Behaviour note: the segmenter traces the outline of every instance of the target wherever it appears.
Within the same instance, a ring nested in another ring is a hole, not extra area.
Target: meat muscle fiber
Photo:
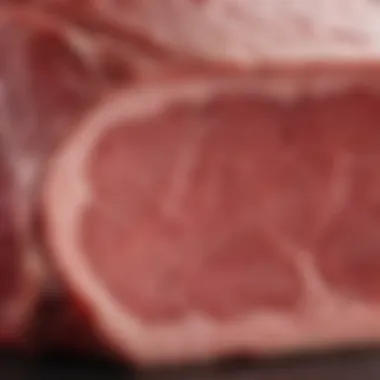
[[[209,75],[209,79],[192,77],[140,85],[122,91],[93,110],[50,160],[42,192],[45,238],[52,259],[66,283],[87,308],[94,325],[111,347],[140,364],[170,363],[209,359],[232,354],[269,355],[319,347],[340,346],[380,341],[380,240],[378,232],[380,225],[379,171],[380,157],[380,70],[376,68],[342,66],[337,70],[326,65],[317,69],[286,69],[268,74]]]

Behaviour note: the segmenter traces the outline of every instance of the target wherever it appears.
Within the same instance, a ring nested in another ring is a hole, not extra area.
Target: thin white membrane
[[[315,97],[348,91],[352,86],[369,83],[359,75],[334,73],[325,77],[312,76],[300,82],[290,78],[263,79],[243,78],[223,78],[195,80],[184,80],[165,84],[147,85],[122,91],[99,107],[93,114],[89,115],[65,145],[51,160],[44,185],[43,195],[48,243],[58,267],[69,284],[92,311],[97,326],[112,344],[138,362],[153,363],[204,359],[235,352],[257,352],[270,353],[313,346],[324,346],[354,341],[372,341],[380,338],[380,307],[369,306],[337,295],[326,289],[313,264],[307,258],[312,256],[303,252],[304,260],[296,262],[303,276],[305,296],[302,309],[298,312],[281,313],[264,310],[227,322],[219,322],[200,313],[190,315],[180,322],[151,326],[140,321],[133,311],[125,308],[109,293],[106,284],[93,273],[80,244],[81,223],[83,210],[94,201],[90,185],[85,179],[92,150],[108,130],[123,121],[127,128],[128,120],[149,118],[165,107],[183,103],[202,103],[219,95],[236,93],[274,98],[281,102],[291,102],[306,95]],[[377,81],[367,85],[375,93],[380,93]],[[298,247],[287,246],[287,250],[297,251]]]

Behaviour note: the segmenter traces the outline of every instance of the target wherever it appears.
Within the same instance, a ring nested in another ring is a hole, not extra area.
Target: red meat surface
[[[380,119],[380,6],[373,0],[220,0],[216,1],[164,0],[0,0],[0,344],[26,342],[39,347],[61,346],[88,349],[108,347],[139,364],[169,363],[209,359],[236,354],[269,355],[292,351],[379,342],[380,265],[379,210]]]
[[[307,72],[279,70],[275,73],[208,77],[199,79],[195,77],[138,86],[122,91],[92,111],[51,160],[44,183],[43,200],[47,243],[54,262],[70,288],[88,309],[96,328],[110,345],[142,364],[208,359],[233,354],[264,355],[328,346],[342,346],[379,340],[380,267],[379,208],[380,119],[379,70],[342,67],[338,71],[327,66]]]

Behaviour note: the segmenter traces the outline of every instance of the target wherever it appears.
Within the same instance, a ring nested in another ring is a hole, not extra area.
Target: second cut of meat
[[[380,340],[380,236],[378,232],[380,225],[380,128],[380,73],[347,68],[336,71],[326,67],[304,75],[295,70],[264,76],[260,74],[185,78],[137,86],[120,92],[97,108],[75,128],[75,133],[52,159],[43,186],[43,208],[46,243],[63,279],[87,309],[97,329],[109,344],[140,364],[192,361],[234,354],[266,355],[309,348]]]

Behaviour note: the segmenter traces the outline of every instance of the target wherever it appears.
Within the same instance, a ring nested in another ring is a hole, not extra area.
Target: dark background
[[[9,380],[49,379],[58,380],[75,379],[144,380],[190,380],[194,379],[205,380],[242,380],[246,379],[261,380],[356,380],[380,380],[380,349],[365,349],[361,350],[329,353],[285,358],[278,360],[261,360],[256,361],[232,360],[211,365],[181,368],[164,368],[146,371],[137,371],[123,364],[94,357],[76,357],[57,352],[32,358],[8,351],[0,353],[0,379]]]

